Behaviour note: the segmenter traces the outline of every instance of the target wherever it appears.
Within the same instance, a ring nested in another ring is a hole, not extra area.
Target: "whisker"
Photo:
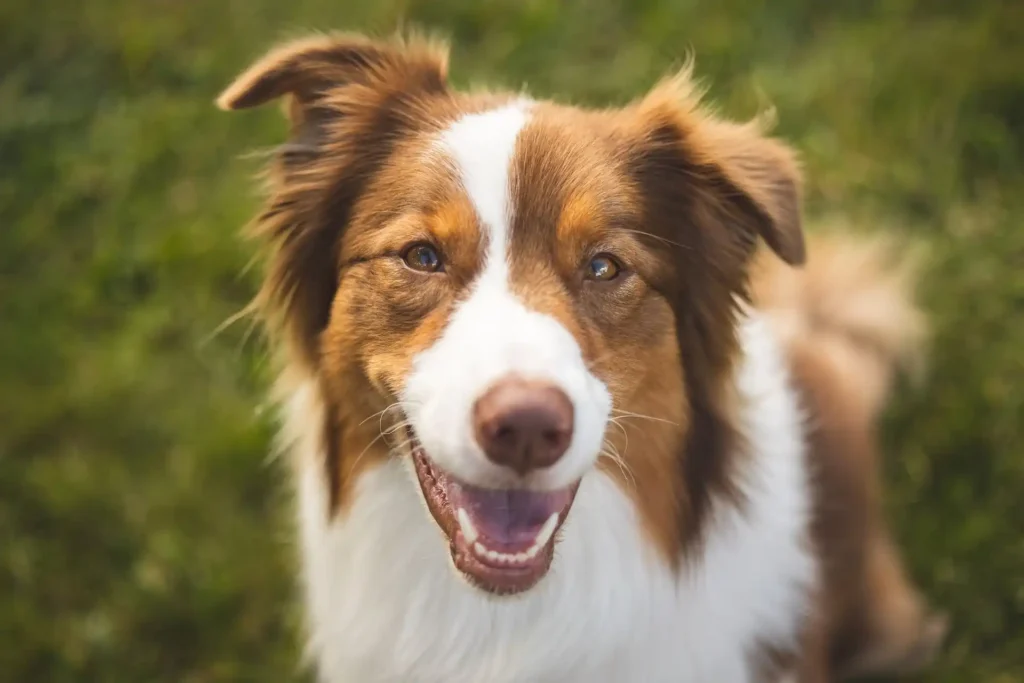
[[[603,457],[608,459],[617,465],[624,477],[628,478],[633,488],[637,489],[636,479],[629,467],[611,444],[606,442],[603,449],[599,454],[599,458]]]
[[[678,427],[678,423],[672,421],[664,418],[648,415],[615,409],[613,407],[612,411],[617,419],[628,418],[646,419],[651,421],[660,422]]]
[[[360,422],[358,426],[361,426],[366,423],[373,419],[383,415],[389,410],[396,406],[398,404],[389,404],[386,408],[371,415],[366,418]]]
[[[390,447],[393,453],[401,455],[404,450],[409,447],[414,443],[414,440],[410,438],[411,439],[406,439],[399,443],[391,444]]]
[[[618,422],[617,418],[613,417],[609,417],[609,423],[612,424],[620,430],[623,436],[624,440],[623,453],[628,449],[629,440],[627,431],[623,425]]]
[[[403,420],[396,423],[387,429],[382,432],[387,435],[391,435],[404,428],[410,426],[411,422],[407,420]]]
[[[355,468],[359,461],[362,459],[372,446],[382,439],[387,439],[393,432],[389,431],[387,432],[382,432],[369,443],[363,450],[353,461],[352,468]],[[408,438],[396,443],[388,443],[389,450],[395,453],[400,453],[414,442],[413,438]]]
[[[352,461],[351,469],[355,469],[360,461],[375,443],[384,438],[385,438],[385,434],[381,433],[367,444],[367,445],[356,458]]]
[[[394,423],[385,428],[383,423],[386,415],[390,410],[413,404],[412,402],[406,401],[395,401],[383,409],[369,416],[360,422],[359,425],[363,425],[373,419],[378,417],[378,435],[372,440],[367,445],[363,450],[353,461],[353,468],[360,460],[376,443],[382,439],[386,440],[391,436],[402,429],[409,426],[412,422],[407,418],[398,420]],[[412,439],[407,439],[400,447],[404,447],[412,442]],[[395,444],[388,443],[389,450],[397,450]]]
[[[684,249],[690,250],[691,247],[658,235],[645,231],[633,229],[621,229],[624,232],[641,235]]]
[[[618,450],[614,445],[614,444],[607,440],[605,440],[602,446],[602,450],[606,452],[612,456],[619,459],[622,457]]]
[[[419,402],[403,401],[395,401],[380,411],[369,416],[359,423],[360,426],[373,419],[386,413],[390,410],[398,407],[403,408],[410,405],[417,405]]]

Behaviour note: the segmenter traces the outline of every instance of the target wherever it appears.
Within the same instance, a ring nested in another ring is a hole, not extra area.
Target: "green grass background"
[[[888,505],[915,576],[954,617],[954,632],[940,663],[917,681],[972,683],[1024,682],[1024,110],[1024,3],[1019,1],[657,0],[566,2],[531,0],[189,0],[6,0],[0,8],[0,680],[16,682],[276,682],[301,680],[287,487],[267,453],[273,429],[264,398],[270,372],[259,336],[247,336],[245,323],[213,332],[253,294],[257,275],[236,233],[256,208],[255,161],[243,154],[278,142],[285,129],[275,109],[227,115],[211,106],[218,89],[270,44],[308,29],[347,28],[388,32],[403,22],[441,30],[454,38],[453,77],[457,83],[498,83],[586,103],[617,103],[641,93],[691,49],[723,112],[745,118],[770,104],[778,108],[779,131],[801,150],[807,166],[809,216],[840,214],[866,229],[893,230],[927,241],[933,254],[922,295],[936,327],[929,378],[920,389],[905,388],[886,419]]]

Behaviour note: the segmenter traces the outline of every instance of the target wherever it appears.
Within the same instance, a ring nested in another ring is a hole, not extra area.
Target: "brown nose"
[[[574,412],[572,402],[562,390],[546,382],[525,380],[520,378],[507,378],[497,383],[478,399],[474,407],[474,427],[477,440],[489,459],[498,464],[509,467],[521,475],[553,464],[565,453],[571,441],[574,422]]]

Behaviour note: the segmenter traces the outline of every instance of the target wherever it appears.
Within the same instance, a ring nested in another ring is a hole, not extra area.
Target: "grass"
[[[590,104],[620,103],[641,93],[691,50],[722,111],[743,118],[773,104],[781,133],[802,151],[808,175],[807,208],[812,218],[838,214],[864,228],[898,231],[929,243],[933,257],[922,295],[936,329],[924,386],[905,388],[886,420],[888,504],[915,576],[954,617],[955,630],[941,662],[918,680],[930,683],[1008,683],[1024,679],[1024,234],[1024,9],[1020,2],[743,0],[598,0],[562,3],[537,0],[384,0],[374,3],[252,0],[13,2],[0,4],[0,522],[0,669],[16,681],[280,682],[301,680],[288,493],[279,467],[267,459],[273,426],[263,407],[269,376],[264,348],[242,323],[213,334],[253,293],[257,276],[236,233],[256,208],[255,162],[243,154],[278,142],[285,127],[274,109],[226,116],[211,105],[221,86],[273,42],[308,29],[342,28],[389,32],[403,21],[443,31],[454,39],[453,78],[459,85],[485,81]]]

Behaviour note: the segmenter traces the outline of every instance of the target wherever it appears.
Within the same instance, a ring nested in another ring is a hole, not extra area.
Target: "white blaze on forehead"
[[[461,118],[442,134],[440,142],[452,158],[464,189],[473,204],[488,242],[487,265],[493,267],[504,264],[511,217],[511,195],[509,179],[518,135],[529,119],[528,102],[517,102],[500,108]]]
[[[438,137],[438,150],[449,157],[462,188],[474,208],[486,244],[482,268],[464,301],[455,308],[438,342],[415,358],[402,396],[409,420],[427,454],[443,470],[464,481],[480,485],[500,485],[510,474],[487,460],[475,439],[472,418],[475,401],[497,382],[511,374],[547,381],[563,390],[573,403],[575,415],[575,433],[564,457],[539,478],[538,486],[557,488],[574,482],[595,462],[601,447],[611,402],[606,387],[589,373],[575,337],[552,316],[527,308],[511,289],[508,262],[511,226],[514,210],[510,180],[519,134],[530,121],[530,102],[519,101],[493,110],[465,116],[454,123]]]

